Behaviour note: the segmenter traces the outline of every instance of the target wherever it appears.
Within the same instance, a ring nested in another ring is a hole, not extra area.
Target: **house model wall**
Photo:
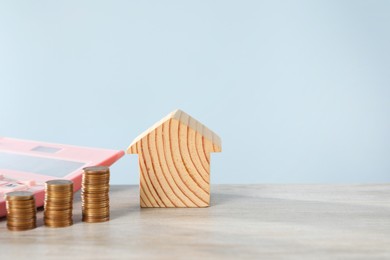
[[[158,122],[134,140],[127,150],[127,153],[139,155],[140,182],[140,203],[141,207],[208,207],[210,204],[210,152],[221,152],[221,138],[205,126],[181,110],[176,110]]]

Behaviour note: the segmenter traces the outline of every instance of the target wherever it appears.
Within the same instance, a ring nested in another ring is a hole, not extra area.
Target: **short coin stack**
[[[102,222],[108,221],[110,216],[109,207],[109,188],[110,172],[108,167],[102,166],[85,167],[82,179],[82,220],[89,223]]]
[[[72,217],[73,201],[73,182],[69,180],[51,180],[46,182],[45,191],[44,216],[44,224],[49,227],[64,227],[71,226],[73,223]]]
[[[5,194],[7,213],[7,226],[9,230],[15,231],[19,231],[28,230],[36,228],[36,211],[35,200],[34,196],[32,192],[24,191],[16,191]]]

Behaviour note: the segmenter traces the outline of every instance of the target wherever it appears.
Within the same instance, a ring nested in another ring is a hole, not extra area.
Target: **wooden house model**
[[[127,153],[134,154],[138,154],[139,158],[140,180],[140,203],[141,207],[208,207],[210,204],[210,152],[221,152],[221,139],[213,132],[205,126],[181,110],[176,110],[158,122],[135,139],[127,149]]]

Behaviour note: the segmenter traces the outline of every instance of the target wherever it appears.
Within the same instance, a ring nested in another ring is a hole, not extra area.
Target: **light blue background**
[[[175,108],[180,108],[198,119],[220,135],[223,141],[223,153],[212,155],[212,183],[345,183],[390,182],[390,1],[202,1],[0,1],[0,135],[11,137],[124,150],[136,136]],[[138,157],[127,155],[113,167],[112,183],[138,183]]]

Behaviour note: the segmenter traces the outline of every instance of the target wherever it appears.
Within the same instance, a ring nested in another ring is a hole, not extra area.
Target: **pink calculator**
[[[98,166],[96,165],[110,166],[124,155],[123,151],[92,148],[74,146],[33,141],[22,140],[0,137],[0,216],[6,215],[4,195],[9,192],[24,190],[34,192],[37,207],[44,205],[44,185],[46,181],[54,179],[67,179],[74,181],[74,191],[79,190],[81,186],[82,168],[89,166]]]

